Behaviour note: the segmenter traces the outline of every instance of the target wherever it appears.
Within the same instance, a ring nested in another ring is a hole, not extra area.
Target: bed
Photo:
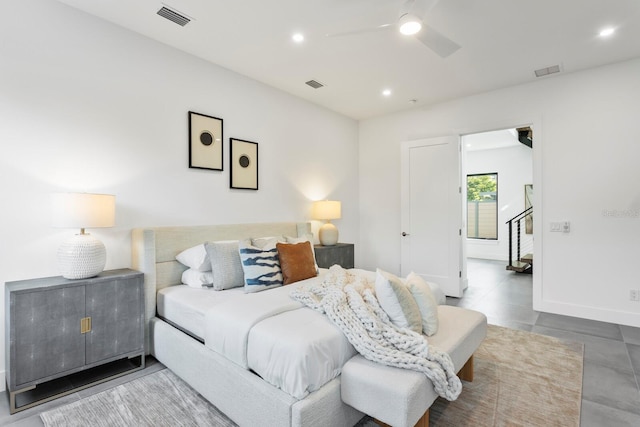
[[[202,341],[207,331],[187,330],[157,316],[156,305],[158,291],[162,296],[160,301],[174,293],[174,286],[181,284],[181,276],[185,268],[174,257],[183,250],[207,241],[234,240],[270,236],[301,236],[311,231],[309,223],[281,223],[145,228],[132,230],[132,267],[145,273],[145,328],[146,350],[185,381],[239,425],[292,426],[352,426],[365,415],[341,401],[340,375],[310,392],[301,391],[288,393],[264,380],[252,371],[261,368],[254,368],[251,361],[235,362],[215,351]],[[296,310],[291,309],[286,315],[291,323],[296,321]],[[280,293],[284,295],[285,287],[277,292],[269,291],[274,298]],[[256,355],[247,358],[261,360]],[[214,339],[204,339],[208,344]]]

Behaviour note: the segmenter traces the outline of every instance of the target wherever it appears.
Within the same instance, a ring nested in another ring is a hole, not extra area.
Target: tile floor
[[[581,427],[640,426],[640,329],[621,325],[538,312],[532,310],[532,275],[506,271],[504,262],[473,259],[468,259],[469,286],[462,299],[447,298],[447,303],[477,310],[487,314],[489,323],[585,343]]]
[[[468,259],[469,286],[462,299],[448,298],[446,303],[479,310],[486,314],[490,323],[585,343],[582,410],[581,427],[593,427],[640,426],[640,393],[638,385],[640,374],[640,328],[636,328],[539,312],[532,310],[532,276],[506,271],[504,262]],[[9,415],[7,393],[0,393],[0,426],[23,427],[43,426],[39,416],[40,412],[71,402],[161,369],[163,365],[148,357],[147,367],[143,370],[13,415]]]

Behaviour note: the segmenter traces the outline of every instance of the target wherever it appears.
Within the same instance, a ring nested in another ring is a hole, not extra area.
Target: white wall
[[[358,127],[354,121],[121,28],[49,0],[5,2],[4,13],[13,18],[0,25],[0,145],[0,179],[2,202],[0,213],[0,282],[57,275],[55,256],[58,245],[75,231],[50,228],[49,194],[58,191],[84,191],[116,194],[116,228],[89,230],[105,243],[108,255],[106,269],[130,267],[130,229],[141,226],[151,226],[308,220],[311,199],[334,198],[342,201],[343,219],[335,221],[341,232],[341,241],[358,243]],[[188,110],[224,118],[224,172],[188,169]],[[259,142],[259,191],[229,190],[228,141],[229,136]],[[0,366],[4,367],[4,351],[0,351]]]
[[[603,209],[640,211],[640,143],[636,124],[640,111],[640,59],[581,72],[549,77],[532,83],[486,93],[418,110],[361,121],[360,126],[360,248],[358,255],[361,268],[383,267],[398,273],[400,260],[400,206],[399,199],[400,177],[400,143],[407,140],[451,134],[464,134],[499,129],[533,123],[536,131],[534,150],[534,181],[536,214],[534,224],[540,232],[535,241],[543,257],[534,270],[534,309],[631,325],[640,327],[640,303],[629,301],[629,288],[640,288],[637,266],[640,255],[640,218],[615,218],[603,216]],[[550,233],[549,221],[571,220],[571,234]]]
[[[513,147],[471,151],[465,152],[464,163],[465,174],[498,173],[498,240],[466,239],[467,248],[466,257],[508,261],[509,243],[507,221],[524,211],[524,184],[533,184],[532,169],[532,149],[522,144]],[[530,236],[522,234],[522,243],[527,240],[527,244],[532,244]]]

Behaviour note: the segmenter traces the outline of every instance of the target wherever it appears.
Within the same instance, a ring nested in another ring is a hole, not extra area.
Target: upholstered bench
[[[432,384],[423,373],[387,366],[370,361],[358,354],[343,366],[341,377],[341,397],[343,402],[381,422],[397,427],[428,426],[429,416],[428,410],[437,397]],[[437,333],[427,339],[430,344],[449,354],[460,377],[465,380],[473,381],[473,354],[486,336],[487,320],[485,315],[476,311],[450,306],[442,305],[438,306],[439,326]]]

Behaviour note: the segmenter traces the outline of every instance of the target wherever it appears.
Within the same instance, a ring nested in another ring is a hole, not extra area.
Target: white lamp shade
[[[59,228],[94,228],[111,227],[115,225],[115,195],[82,193],[56,193],[52,195],[52,226]]]
[[[332,201],[326,200],[324,201],[317,201],[313,203],[312,210],[312,217],[315,219],[324,220],[328,220],[337,219],[341,218],[341,202],[337,201]]]

